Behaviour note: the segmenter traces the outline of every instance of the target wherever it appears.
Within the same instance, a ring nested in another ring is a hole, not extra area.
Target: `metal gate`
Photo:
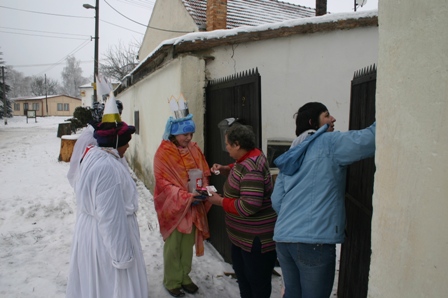
[[[347,174],[346,195],[346,209],[347,215],[346,238],[344,243],[341,247],[340,268],[338,286],[338,297],[355,298],[367,297],[371,250],[371,235],[372,201],[373,187],[375,167],[374,158],[370,158],[355,163],[349,166]],[[355,72],[352,82],[350,111],[349,130],[363,129],[371,125],[375,120],[376,67],[374,65]]]
[[[224,164],[225,165],[234,162],[229,156],[227,152],[222,150],[220,131],[218,127],[218,123],[227,118],[239,118],[244,124],[251,125],[255,133],[256,139],[256,144],[261,148],[261,107],[260,76],[257,69],[255,69],[224,78],[209,82],[206,92],[205,135],[205,155],[210,166],[214,163]],[[225,228],[224,213],[221,207],[213,206],[209,212],[208,217],[211,237],[209,239],[211,243],[223,257],[226,262],[231,263],[230,244]],[[220,194],[222,192],[222,187],[226,178],[212,175],[210,184],[215,186]]]

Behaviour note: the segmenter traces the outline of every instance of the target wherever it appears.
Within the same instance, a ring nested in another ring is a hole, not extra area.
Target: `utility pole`
[[[48,116],[48,108],[47,93],[47,86],[46,77],[46,73],[45,75],[45,87],[46,99],[45,97],[46,101],[45,99],[46,103],[46,116]]]
[[[7,108],[6,91],[5,79],[4,70],[4,66],[0,66],[2,67],[2,74],[3,92],[3,99],[4,101],[3,110],[4,124],[7,125]]]
[[[96,82],[98,75],[98,67],[99,59],[98,55],[99,49],[99,0],[96,0],[96,6],[93,6],[89,4],[83,4],[83,7],[87,9],[95,9],[95,35],[94,39],[95,39],[94,60],[94,81],[93,86],[94,90],[93,99],[93,103],[97,102],[98,101],[97,94],[97,86]]]
[[[96,0],[95,13],[95,52],[94,79],[94,102],[98,102],[97,91],[97,80],[98,74],[99,54],[99,0]]]

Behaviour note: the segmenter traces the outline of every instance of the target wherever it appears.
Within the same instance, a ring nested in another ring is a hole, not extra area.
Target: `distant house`
[[[50,95],[46,96],[41,96],[21,98],[15,98],[11,99],[13,106],[13,116],[17,116],[26,115],[26,110],[36,110],[36,116],[72,116],[75,108],[82,105],[81,99],[74,97],[66,95]]]
[[[93,97],[93,88],[91,83],[89,83],[81,86],[79,86],[81,99],[82,101],[82,107],[92,107]]]
[[[78,87],[80,89],[80,93],[82,102],[82,107],[92,107],[93,100],[93,96],[94,90],[91,82]],[[117,87],[120,84],[117,82],[113,82],[111,83],[113,89]],[[103,102],[101,101],[103,100],[99,99],[100,102]]]

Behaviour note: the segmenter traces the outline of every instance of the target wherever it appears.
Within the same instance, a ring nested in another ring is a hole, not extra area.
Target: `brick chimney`
[[[227,0],[207,0],[206,23],[206,30],[211,31],[219,29],[226,29],[227,21]]]
[[[327,0],[316,0],[316,16],[319,16],[327,14]]]

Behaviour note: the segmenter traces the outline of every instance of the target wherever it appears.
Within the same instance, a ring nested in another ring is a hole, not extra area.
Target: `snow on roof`
[[[310,17],[315,16],[315,9],[290,3],[283,2],[276,0],[227,0],[227,29],[235,28],[243,26],[255,26],[268,23],[273,23],[293,19]],[[195,22],[199,27],[203,27],[206,23],[206,17],[207,1],[199,0],[182,0],[185,7]]]
[[[88,83],[83,85],[82,85],[78,87],[79,89],[82,88],[84,89],[93,88],[92,84],[94,83]],[[109,79],[108,77],[109,82],[110,81],[112,85],[116,85],[120,84],[120,82],[115,80],[116,79]]]
[[[87,83],[89,84],[85,84],[78,87],[79,88],[93,88],[92,83]]]
[[[126,88],[136,82],[142,77],[137,75],[143,68],[166,54],[167,48],[174,47],[177,53],[183,52],[196,51],[202,49],[211,48],[225,44],[235,44],[244,42],[257,41],[264,39],[269,39],[288,36],[296,34],[309,34],[327,31],[352,29],[365,26],[378,26],[378,10],[372,10],[368,11],[329,14],[321,16],[294,19],[280,22],[255,26],[244,26],[232,29],[227,29],[204,32],[193,32],[174,38],[163,41],[136,66],[133,70],[123,77],[122,83],[114,90],[119,93]],[[136,74],[135,80],[133,83],[129,80]]]
[[[12,101],[20,101],[35,100],[39,100],[47,98],[60,97],[69,97],[75,99],[80,100],[82,99],[74,97],[67,95],[60,94],[58,95],[37,96],[31,97],[25,97],[11,98]]]
[[[379,12],[376,10],[369,11],[352,13],[354,12],[345,13],[329,14],[323,16],[304,18],[298,18],[280,22],[260,25],[256,26],[245,26],[232,29],[221,30],[217,30],[206,32],[196,32],[188,33],[182,36],[166,40],[160,44],[160,46],[168,44],[176,45],[188,41],[203,41],[211,39],[221,39],[239,34],[240,33],[252,33],[285,28],[290,28],[310,24],[334,23],[342,20],[366,18],[377,16]]]
[[[282,28],[289,28],[298,27],[306,25],[311,25],[327,23],[335,23],[348,20],[356,20],[375,17],[378,17],[378,10],[371,10],[369,11],[341,13],[329,14],[321,16],[288,20],[286,21],[256,26],[244,26],[232,29],[218,30],[203,32],[196,32],[188,33],[179,37],[174,38],[163,41],[146,57],[140,61],[140,63],[129,73],[122,79],[124,80],[139,70],[140,67],[148,62],[159,50],[165,46],[174,46],[182,43],[189,42],[204,41],[216,39],[223,39],[243,33],[259,33],[264,31],[281,29]]]

